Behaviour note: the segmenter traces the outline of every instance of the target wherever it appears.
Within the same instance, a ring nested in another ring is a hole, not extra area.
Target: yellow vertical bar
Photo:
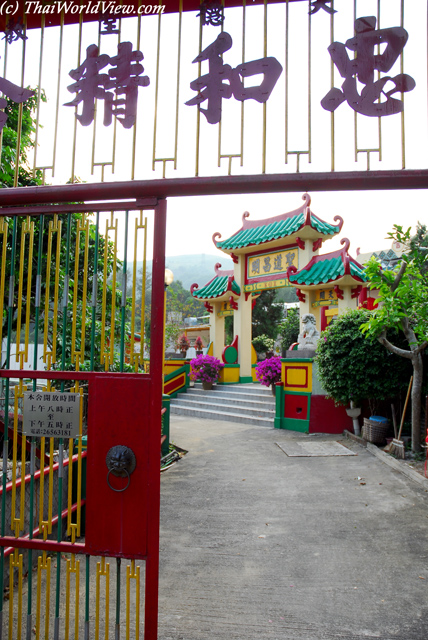
[[[5,282],[6,274],[6,254],[7,250],[8,228],[8,224],[4,218],[0,217],[0,234],[2,237],[1,263],[0,278],[0,318],[3,319],[4,305]],[[2,345],[3,337],[3,321],[0,324],[0,350]]]
[[[17,515],[17,490],[16,486],[17,480],[17,471],[18,463],[17,459],[18,445],[18,428],[19,406],[19,400],[23,398],[23,391],[28,388],[22,384],[24,383],[21,378],[14,389],[14,417],[13,440],[12,469],[12,485],[11,508],[11,528],[14,532],[16,537],[19,537],[19,532],[24,529],[25,501],[25,480],[26,444],[26,440],[25,436],[22,437],[21,456],[21,477],[19,517]]]
[[[76,180],[75,171],[76,156],[77,146],[77,118],[75,118],[74,126],[73,139],[72,157],[71,180],[73,184]],[[79,21],[79,27],[78,50],[78,54],[77,67],[79,67],[81,63],[82,34],[82,14],[80,14]],[[76,115],[78,107],[76,105],[75,110]]]
[[[68,470],[68,496],[67,519],[67,536],[71,537],[71,541],[73,544],[80,535],[81,521],[81,500],[82,478],[82,435],[83,413],[83,388],[79,387],[78,382],[76,382],[75,386],[71,391],[76,393],[80,393],[81,398],[80,407],[79,436],[78,441],[78,446],[77,475],[77,496],[76,523],[72,523],[72,501],[74,464],[69,464]],[[74,439],[69,439],[69,452],[73,452]]]
[[[23,361],[28,362],[28,349],[29,341],[31,301],[32,267],[34,232],[34,222],[31,222],[29,215],[23,222],[21,228],[21,241],[19,263],[19,268],[18,303],[16,313],[17,317],[16,340],[16,362],[21,361],[21,370],[23,367]],[[25,321],[24,350],[21,351],[22,310],[24,302],[26,307]],[[26,236],[29,235],[28,256],[27,262],[25,265],[26,243]],[[26,274],[27,279],[26,296],[23,295],[23,288]]]
[[[80,582],[80,561],[76,560],[76,556],[72,554],[71,559],[66,559],[66,602],[65,625],[65,640],[69,640],[70,636],[70,615],[72,591],[71,586],[71,574],[74,574],[75,578],[74,599],[74,608],[75,612],[74,625],[74,633],[72,636],[72,640],[78,640],[79,636],[79,604]]]
[[[36,113],[35,136],[34,151],[33,172],[33,176],[35,175],[37,163],[37,153],[39,144],[38,139],[40,120],[40,109],[41,97],[42,77],[43,61],[44,43],[45,21],[45,15],[42,15],[41,19],[40,40],[40,48],[39,65],[37,101]]]
[[[405,153],[405,128],[404,105],[404,93],[401,93],[401,99],[403,102],[403,110],[401,113],[401,133],[402,131],[401,140],[402,165],[402,169],[405,169],[406,162]],[[400,17],[400,26],[403,27],[404,25],[404,0],[401,0]],[[404,72],[404,49],[400,56],[400,73],[403,74]]]
[[[126,570],[126,640],[130,640],[131,607],[131,580],[133,580],[135,584],[135,639],[138,640],[140,637],[139,633],[140,621],[140,567],[135,565],[135,560],[131,560],[131,565],[127,565]]]
[[[195,170],[195,177],[199,176],[200,147],[200,110],[198,105],[197,111],[196,128],[196,147]],[[200,19],[199,32],[199,50],[198,55],[201,53],[202,49],[203,29],[202,24],[202,15]],[[198,62],[198,78],[201,74],[201,62]]]
[[[45,294],[44,325],[44,345],[43,360],[47,365],[47,369],[50,370],[56,361],[57,325],[58,321],[59,291],[60,262],[61,236],[62,222],[58,219],[58,215],[54,213],[53,220],[49,221],[48,242]],[[55,262],[54,264],[55,272],[53,298],[53,306],[51,306],[50,292],[51,284],[52,259],[53,247],[53,234],[57,234],[56,243]],[[51,345],[49,350],[48,341],[50,320],[52,323]]]
[[[263,143],[262,166],[262,174],[266,173],[266,166],[267,144],[267,104],[265,101],[263,104]],[[267,58],[267,0],[264,0],[264,13],[263,52],[263,56]]]
[[[132,301],[130,352],[130,361],[135,367],[135,371],[138,371],[138,365],[143,363],[144,349],[144,320],[146,281],[146,258],[147,236],[147,218],[143,219],[143,212],[140,211],[139,219],[135,218],[134,249],[133,274]],[[141,335],[140,346],[140,354],[135,354],[135,335],[136,313],[136,286],[137,272],[136,272],[139,253],[138,250],[138,232],[140,229],[143,233],[143,256],[142,279],[141,302],[141,311],[140,315],[141,321],[140,337]]]
[[[51,565],[51,558],[47,556],[46,552],[43,552],[41,557],[38,558],[37,577],[37,597],[36,620],[35,630],[36,640],[40,640],[41,615],[42,609],[42,572],[45,572],[45,599],[44,603],[45,607],[45,623],[44,636],[45,640],[49,640],[50,600],[50,587]]]
[[[60,21],[60,28],[58,48],[58,70],[57,83],[56,106],[55,116],[54,135],[53,149],[52,170],[52,178],[55,174],[56,157],[57,151],[58,129],[59,114],[60,98],[60,94],[62,70],[62,60],[63,42],[64,20],[64,11],[62,11]],[[72,173],[72,178],[74,181],[74,170]]]
[[[113,239],[111,249],[115,258],[117,255],[117,245],[118,219],[114,220],[114,212],[111,210],[110,224],[106,221],[104,256],[103,281],[102,315],[101,338],[101,364],[105,364],[105,371],[108,371],[109,367],[114,361],[115,316],[116,312],[116,278],[117,274],[116,259],[114,259],[111,280],[111,306],[110,329],[110,337],[106,336],[106,326],[108,321],[107,312],[107,293],[108,285],[107,281],[108,275],[109,243],[109,231],[113,231]]]
[[[79,365],[84,363],[85,357],[85,345],[86,323],[88,272],[89,238],[89,221],[84,213],[82,219],[78,219],[76,230],[75,264],[73,288],[73,307],[72,326],[71,349],[71,360],[75,365],[76,371],[79,371]],[[83,271],[80,266],[80,257],[81,235],[84,234],[85,240],[83,254]],[[81,324],[80,341],[80,347],[76,350],[76,338],[78,322]],[[82,277],[81,296],[81,306],[79,309],[79,284],[80,276]]]
[[[18,117],[17,135],[16,152],[15,171],[14,180],[14,187],[18,187],[19,178],[20,156],[22,125],[23,103],[19,104]],[[25,36],[22,42],[22,58],[21,81],[21,87],[25,86],[24,83],[25,68],[26,54],[26,41]],[[26,25],[25,12],[24,15],[24,37],[26,32]]]
[[[109,570],[110,564],[105,562],[105,558],[101,558],[101,562],[97,562],[96,579],[96,592],[95,615],[95,640],[99,640],[100,634],[100,612],[102,609],[105,622],[105,635],[104,633],[105,640],[108,640],[109,636]],[[104,599],[101,604],[101,577],[105,577],[105,588]]]
[[[311,163],[312,153],[312,137],[311,114],[311,95],[312,73],[311,65],[312,57],[312,15],[310,11],[308,13],[308,162]]]
[[[331,171],[335,171],[335,115],[332,110],[330,119],[331,121]],[[334,41],[334,15],[333,12],[330,16],[330,38],[332,44]],[[331,84],[331,88],[335,87],[334,86],[334,64],[332,60],[330,60],[330,68]],[[332,0],[331,4],[331,8],[334,9],[334,0]]]
[[[161,13],[159,13],[158,18],[157,43],[156,63],[155,90],[154,118],[153,143],[152,166],[152,170],[155,170],[156,146],[157,131],[158,107],[159,82],[160,62],[160,50],[161,28]]]

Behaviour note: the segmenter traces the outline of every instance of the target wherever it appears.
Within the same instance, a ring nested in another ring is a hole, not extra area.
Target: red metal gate
[[[138,209],[154,209],[153,263],[151,313],[151,336],[149,368],[135,352],[126,366],[126,343],[135,328],[135,278],[131,288],[134,295],[126,296],[127,242],[119,272],[113,266],[109,282],[104,265],[117,258],[107,241],[108,229],[117,228],[117,221],[125,220],[127,232],[130,204],[103,203],[90,207],[99,224],[99,212],[108,208],[111,217],[103,240],[98,228],[87,223],[88,206],[63,205],[65,234],[61,237],[61,218],[56,210],[19,219],[18,214],[0,217],[1,263],[0,284],[2,326],[6,329],[4,367],[0,372],[2,411],[3,463],[1,497],[0,566],[1,593],[6,590],[8,600],[1,600],[0,638],[81,638],[118,637],[124,627],[126,637],[157,639],[161,415],[166,200],[138,202]],[[70,439],[66,414],[75,400],[79,401],[79,434]],[[42,406],[49,412],[46,422],[37,419]],[[141,226],[141,215],[136,214],[135,235]],[[96,252],[104,242],[105,262]],[[33,411],[35,419],[28,422],[25,411]],[[72,218],[77,207],[86,214]],[[89,264],[95,246],[95,268]],[[98,356],[94,344],[99,339],[100,349]],[[71,267],[72,254],[75,258],[74,273]],[[136,238],[134,258],[138,258]],[[87,282],[92,277],[92,293]],[[48,436],[43,429],[53,427]]]

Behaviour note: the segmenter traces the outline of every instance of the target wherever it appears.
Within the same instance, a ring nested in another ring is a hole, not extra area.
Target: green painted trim
[[[236,364],[224,364],[224,368],[240,368],[240,367],[239,363],[234,363]]]
[[[283,418],[283,424],[282,428],[287,430],[291,430],[304,433],[309,433],[309,420],[303,420],[288,418]]]
[[[281,362],[284,363],[304,362],[308,362],[309,363],[314,362],[314,358],[299,358],[295,357],[297,358],[281,358]]]
[[[167,436],[161,448],[161,455],[164,456],[169,453],[170,435],[170,403],[171,397],[167,394],[163,394],[162,401],[162,408],[166,408],[167,410],[163,415],[162,434]]]
[[[284,390],[284,394],[287,395],[307,396],[309,397],[313,394],[311,392],[307,392],[293,391]]]
[[[275,409],[274,428],[279,429],[283,428],[284,412],[284,389],[282,385],[276,386],[275,397]]]
[[[233,381],[229,382],[217,382],[216,384],[220,386],[229,385],[233,385],[240,384],[236,381]]]
[[[249,383],[253,383],[253,379],[252,376],[240,376],[239,378],[239,382],[240,384]]]

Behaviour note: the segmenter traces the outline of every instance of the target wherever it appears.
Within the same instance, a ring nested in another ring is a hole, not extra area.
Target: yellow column
[[[224,324],[225,320],[223,316],[219,318],[218,314],[221,309],[221,302],[212,302],[213,309],[213,313],[210,314],[210,339],[213,343],[213,356],[221,360],[221,356],[225,345],[225,331]]]
[[[302,319],[305,314],[313,314],[312,303],[316,295],[311,291],[302,291],[305,296],[305,301],[299,303],[300,317],[300,333],[303,329]],[[320,330],[318,326],[317,325],[317,329]]]
[[[351,286],[344,286],[339,288],[341,288],[343,292],[343,300],[338,299],[338,315],[342,314],[348,310],[355,309],[357,306],[358,298],[352,298],[351,293],[352,289]]]
[[[239,256],[238,264],[234,264],[234,277],[241,290],[241,294],[238,300],[238,310],[235,310],[233,316],[234,336],[238,334],[238,362],[240,366],[240,382],[252,382],[252,365],[251,361],[252,355],[252,298],[250,295],[246,301],[243,289],[245,282],[245,256]]]

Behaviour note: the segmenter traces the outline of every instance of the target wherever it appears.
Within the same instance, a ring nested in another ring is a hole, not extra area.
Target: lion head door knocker
[[[116,445],[109,450],[106,457],[106,464],[108,469],[107,478],[107,483],[112,490],[116,492],[123,492],[129,487],[131,475],[135,469],[136,465],[136,458],[134,453],[130,448],[123,445]],[[117,477],[127,478],[127,483],[125,487],[121,489],[114,488],[110,483],[110,475],[112,474]]]

